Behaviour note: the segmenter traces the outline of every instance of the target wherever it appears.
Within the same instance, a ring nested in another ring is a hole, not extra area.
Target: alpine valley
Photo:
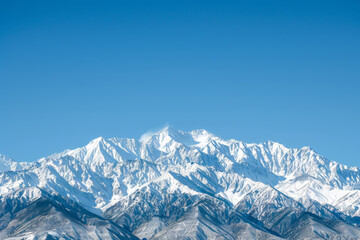
[[[18,162],[0,154],[0,239],[30,239],[35,240],[58,239],[232,239],[360,239],[360,168],[350,167],[326,159],[309,147],[295,149],[270,141],[258,144],[250,144],[235,140],[224,140],[204,130],[186,132],[167,127],[155,133],[144,135],[140,140],[125,138],[95,139],[83,147],[54,154],[34,162]]]

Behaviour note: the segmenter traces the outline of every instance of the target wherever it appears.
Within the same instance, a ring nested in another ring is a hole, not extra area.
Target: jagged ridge
[[[5,197],[27,187],[36,186],[52,194],[60,195],[79,203],[87,209],[128,227],[140,236],[144,237],[140,230],[145,228],[150,237],[162,239],[174,238],[174,231],[180,223],[197,222],[197,231],[189,233],[190,238],[217,238],[221,235],[226,239],[237,239],[237,235],[242,231],[255,238],[270,237],[276,238],[299,235],[287,233],[289,228],[305,213],[309,212],[329,221],[341,221],[345,226],[358,224],[360,187],[360,172],[358,167],[348,167],[326,159],[308,147],[292,149],[271,141],[258,144],[249,144],[235,140],[224,140],[204,130],[185,132],[167,127],[158,132],[144,137],[139,140],[118,138],[107,139],[97,138],[84,147],[55,154],[14,171],[8,168],[0,174],[0,195]],[[194,217],[194,215],[210,216],[211,220],[207,219],[207,226],[213,224],[214,234],[205,229],[202,223],[204,217]],[[215,206],[210,212],[204,215],[203,209],[210,206],[202,205],[204,201]],[[241,224],[227,220],[231,218],[240,219]],[[358,237],[357,232],[349,231]]]

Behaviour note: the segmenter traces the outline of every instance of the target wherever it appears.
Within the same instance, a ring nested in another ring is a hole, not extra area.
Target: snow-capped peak
[[[7,155],[0,154],[0,172],[3,171],[17,171],[22,169],[22,166],[20,164],[9,157],[5,156]]]
[[[158,149],[163,152],[170,152],[181,145],[190,146],[197,144],[197,143],[190,134],[176,129],[169,126],[168,126],[152,135],[146,142],[143,142],[147,145],[150,145]]]
[[[149,134],[151,133],[145,134],[141,138],[140,142],[144,144],[153,144],[157,148],[162,151],[168,152],[172,150],[171,145],[175,144],[177,146],[180,144],[189,147],[197,146],[199,147],[204,146],[213,140],[222,140],[208,131],[202,129],[189,131],[190,132],[185,132],[174,128],[170,126],[166,126],[166,127],[160,130],[155,133]]]

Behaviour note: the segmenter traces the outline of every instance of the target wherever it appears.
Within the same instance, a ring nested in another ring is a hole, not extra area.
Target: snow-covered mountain
[[[6,156],[7,155],[0,154],[0,171],[17,171],[22,169],[22,168],[21,164]]]
[[[95,139],[83,147],[58,153],[29,164],[20,164],[0,154],[0,192],[1,202],[20,201],[23,209],[37,201],[31,192],[42,192],[46,199],[51,202],[59,198],[77,205],[85,212],[109,222],[104,229],[115,229],[118,234],[112,235],[104,230],[98,239],[117,239],[134,237],[130,232],[140,238],[155,239],[272,239],[290,238],[288,239],[329,238],[360,239],[360,169],[356,167],[349,167],[326,159],[309,147],[295,149],[270,141],[258,144],[250,144],[235,140],[224,140],[204,130],[185,132],[167,127],[153,134],[148,134],[139,140],[125,138]],[[0,236],[13,237],[32,236],[38,231],[44,236],[59,237],[60,230],[68,226],[62,224],[56,231],[48,226],[28,224],[31,228],[19,231],[9,231],[9,224],[18,225],[19,221],[9,209],[4,207],[1,223],[0,228]],[[91,239],[94,235],[91,224],[83,224],[74,232],[81,232]],[[30,192],[24,198],[21,192]],[[67,232],[71,238],[78,235]],[[51,219],[52,212],[46,215]],[[7,220],[2,220],[5,215]]]

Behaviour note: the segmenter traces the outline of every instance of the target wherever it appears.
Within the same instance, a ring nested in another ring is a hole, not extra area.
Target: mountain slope
[[[6,156],[7,155],[0,154],[0,172],[3,171],[17,171],[22,169],[22,165],[12,159]]]
[[[340,232],[354,232],[360,222],[360,170],[356,167],[349,167],[326,159],[309,147],[293,149],[271,141],[258,144],[250,144],[235,140],[224,140],[204,130],[197,130],[186,132],[167,127],[155,133],[144,137],[139,140],[125,138],[95,139],[86,146],[54,154],[21,168],[10,171],[9,167],[17,165],[7,158],[2,162],[9,162],[5,171],[0,172],[0,197],[5,198],[25,189],[33,187],[40,188],[51,196],[61,196],[79,204],[85,209],[128,228],[140,237],[150,237],[162,239],[179,237],[183,227],[193,225],[197,228],[185,233],[191,238],[211,238],[240,239],[241,235],[250,238],[274,238],[300,235],[287,233],[289,227],[296,223],[304,214],[309,212],[316,215],[322,221],[339,221],[343,223]],[[235,212],[241,216],[239,222],[232,222],[228,220]],[[309,224],[300,224],[305,230]],[[211,211],[204,211],[211,206]]]
[[[38,188],[28,188],[17,192],[12,195],[2,199],[0,206],[0,220],[1,224],[0,229],[0,239],[35,239],[39,238],[54,239],[115,239],[138,239],[127,230],[113,223],[87,211],[77,204],[57,196],[52,196],[46,192]]]
[[[360,239],[360,229],[353,226],[349,225],[342,221],[334,220],[325,220],[320,218],[313,214],[307,213],[303,213],[299,218],[293,225],[289,227],[285,234],[288,239]]]

